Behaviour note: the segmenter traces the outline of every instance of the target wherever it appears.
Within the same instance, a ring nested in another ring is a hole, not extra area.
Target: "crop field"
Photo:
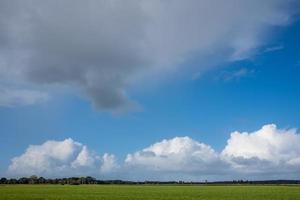
[[[149,185],[134,186],[126,185],[81,185],[77,186],[65,185],[0,185],[0,200],[32,200],[36,199],[58,200],[62,199],[71,200],[92,200],[96,199],[107,200],[155,200],[191,200],[195,199],[204,200],[295,200],[300,199],[300,187],[291,185],[289,186],[211,186],[173,186],[161,185],[157,186]]]

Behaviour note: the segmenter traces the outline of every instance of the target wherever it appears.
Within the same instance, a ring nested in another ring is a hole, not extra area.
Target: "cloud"
[[[65,85],[78,88],[86,95],[96,107],[102,110],[119,111],[134,109],[137,105],[130,97],[127,91],[141,80],[152,81],[153,73],[163,76],[170,71],[177,71],[185,63],[198,58],[204,66],[210,66],[209,60],[213,60],[217,63],[246,59],[254,55],[257,48],[265,43],[270,28],[289,24],[294,11],[292,4],[297,1],[288,0],[258,1],[237,1],[231,0],[224,2],[207,0],[203,1],[192,0],[183,2],[179,0],[169,1],[143,1],[133,0],[124,2],[120,0],[106,1],[89,0],[85,1],[73,0],[60,1],[56,0],[49,0],[45,1],[31,0],[27,1],[17,0],[13,2],[9,0],[1,0],[0,5],[0,66],[1,78],[18,84],[26,90],[25,82],[36,85]]]
[[[230,70],[222,71],[216,78],[217,80],[221,80],[226,82],[231,81],[237,81],[241,79],[241,78],[248,77],[254,74],[256,72],[252,69],[253,70],[243,67],[238,69],[229,71]]]
[[[120,166],[118,164],[115,156],[112,154],[105,153],[102,158],[102,162],[103,162],[102,166],[100,167],[100,171],[102,174],[106,174],[114,172],[118,170]]]
[[[192,180],[196,181],[208,179],[209,180],[228,180],[244,178],[247,179],[299,179],[300,165],[300,136],[295,129],[279,129],[273,124],[269,124],[254,132],[232,132],[225,147],[220,153],[216,151],[210,146],[187,137],[177,137],[160,141],[134,153],[130,153],[123,162],[118,163],[116,157],[112,154],[105,153],[102,157],[94,153],[89,151],[87,147],[71,139],[67,139],[63,141],[48,141],[40,145],[30,145],[23,155],[13,158],[8,170],[10,175],[14,176],[29,175],[35,174],[54,177],[58,176],[91,175],[102,178],[112,177],[116,179],[139,180]]]
[[[0,106],[5,107],[11,107],[20,106],[33,105],[39,103],[45,102],[49,99],[49,95],[47,93],[39,91],[34,90],[22,89],[2,88],[0,88]]]
[[[299,171],[300,149],[299,142],[300,144],[300,135],[296,133],[296,129],[277,129],[276,125],[272,124],[263,126],[260,130],[251,133],[245,132],[233,132],[222,153],[225,158],[229,159],[233,167],[244,172],[248,171],[266,173],[264,172],[273,173],[279,172],[283,173],[284,171],[291,172]],[[299,168],[294,168],[296,166]]]
[[[205,144],[195,141],[188,137],[176,137],[169,140],[164,140],[160,142],[154,144],[144,149],[133,154],[128,154],[125,161],[127,165],[140,167],[143,169],[166,172],[171,171],[180,172],[187,171],[185,172],[194,171],[210,171],[212,166],[216,166],[219,159],[217,153],[209,146]]]
[[[262,52],[266,53],[276,51],[278,51],[284,49],[284,46],[282,45],[277,45],[279,46],[274,46],[268,47]]]
[[[71,167],[74,168],[82,167],[87,166],[93,166],[96,160],[97,159],[93,157],[90,153],[86,146],[83,146],[80,152],[77,156],[75,160],[71,163]]]
[[[236,131],[231,134],[223,151],[219,153],[206,144],[200,143],[188,137],[176,137],[172,139],[159,142],[133,154],[128,154],[124,164],[133,168],[135,173],[139,173],[141,169],[143,176],[151,174],[161,178],[166,176],[166,179],[174,178],[193,179],[198,178],[207,179],[230,179],[239,177],[264,179],[262,178],[300,178],[298,174],[300,169],[300,136],[295,129],[279,129],[273,124],[269,124],[256,131],[251,133],[245,132],[241,133]]]
[[[129,179],[134,179],[141,180],[141,177],[146,177],[146,179],[173,180],[185,179],[190,180],[199,180],[199,178],[206,179],[209,177],[220,175],[224,173],[228,168],[227,164],[221,160],[217,152],[208,145],[196,141],[188,137],[176,137],[171,139],[162,141],[154,144],[140,151],[138,151],[133,154],[128,154],[125,161],[125,168],[128,174],[126,174]]]
[[[8,169],[8,174],[15,176],[24,176],[29,175],[36,174],[40,176],[60,177],[71,176],[78,175],[76,176],[87,175],[97,175],[100,173],[100,169],[105,168],[106,172],[110,171],[109,167],[113,167],[108,159],[101,160],[100,156],[92,152],[90,152],[86,146],[69,138],[62,141],[57,141],[51,140],[44,143],[40,145],[30,145],[23,154],[12,159],[11,163]],[[108,156],[109,158],[114,158],[113,154]],[[104,154],[105,158],[109,155]]]

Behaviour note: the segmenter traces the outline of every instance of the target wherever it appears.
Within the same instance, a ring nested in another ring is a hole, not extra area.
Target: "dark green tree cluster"
[[[97,184],[97,180],[94,178],[89,176],[85,177],[79,177],[61,178],[51,179],[47,179],[43,177],[38,177],[34,175],[29,177],[24,177],[17,179],[11,178],[13,179],[1,178],[0,180],[0,184],[68,184],[72,185],[87,184]]]

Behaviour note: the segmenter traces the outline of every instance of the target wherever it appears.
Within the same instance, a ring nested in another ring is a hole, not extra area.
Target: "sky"
[[[300,37],[299,3],[295,0],[265,0],[219,1],[215,0],[129,1],[114,0],[110,1],[48,0],[44,1],[32,0],[1,0],[0,6],[0,176],[15,177],[35,175],[49,177],[84,176],[91,175],[100,179],[153,180],[191,180],[195,181],[245,179],[251,180],[274,179],[300,179],[300,123]]]

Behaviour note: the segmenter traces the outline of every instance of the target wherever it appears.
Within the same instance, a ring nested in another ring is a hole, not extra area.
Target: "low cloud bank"
[[[12,176],[35,175],[52,177],[57,176],[91,175],[102,178],[113,178],[133,180],[202,180],[206,179],[211,180],[224,180],[236,178],[259,179],[300,179],[300,136],[295,129],[279,129],[273,124],[269,124],[254,132],[240,132],[236,131],[231,134],[223,151],[217,152],[210,146],[187,137],[177,137],[160,141],[134,153],[130,153],[123,162],[118,163],[116,157],[112,154],[105,153],[102,157],[91,151],[86,146],[69,138],[62,141],[48,141],[40,145],[30,145],[23,154],[12,159],[11,163],[8,169],[8,174]]]

